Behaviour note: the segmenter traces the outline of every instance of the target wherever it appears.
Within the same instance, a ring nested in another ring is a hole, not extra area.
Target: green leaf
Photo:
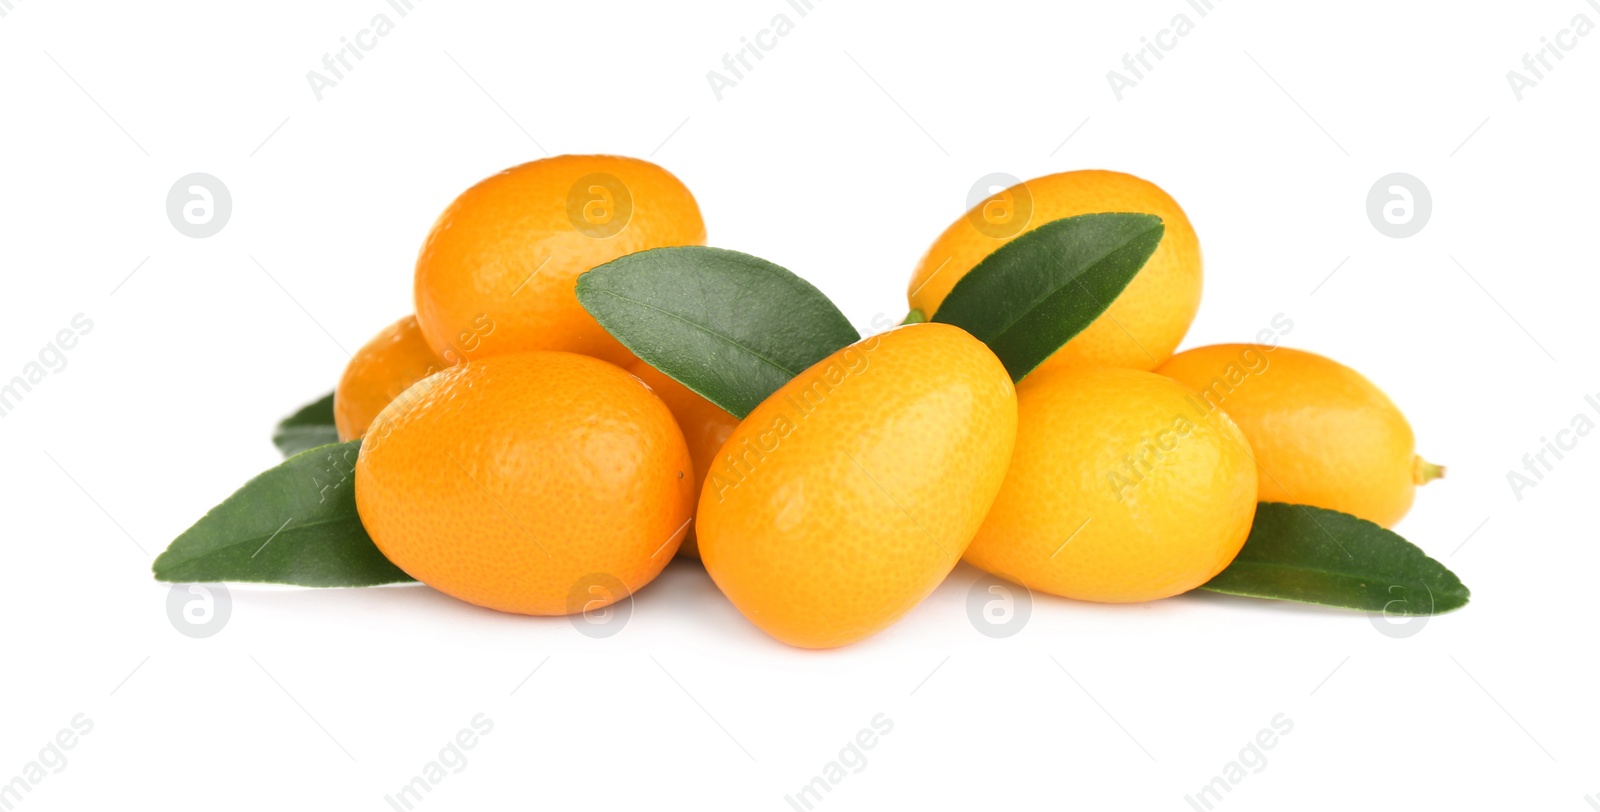
[[[183,583],[210,582],[259,582],[321,587],[354,587],[413,581],[382,555],[362,526],[355,506],[353,480],[360,439],[298,454],[246,483],[179,537],[153,563],[156,580]]]
[[[908,313],[901,323],[903,325],[923,323],[927,321],[926,315],[919,309],[913,308]]]
[[[1201,588],[1234,595],[1285,600],[1399,615],[1433,615],[1458,609],[1468,603],[1470,592],[1455,574],[1402,537],[1374,523],[1338,511],[1281,503],[1260,503],[1246,544],[1230,566]]]
[[[1049,222],[1006,243],[984,259],[956,283],[931,320],[962,327],[988,345],[1018,382],[1100,316],[1141,270],[1161,240],[1165,228],[1158,216],[1132,213],[1087,214]]]
[[[273,433],[273,442],[286,458],[316,447],[338,442],[333,413],[333,392],[324,397],[306,405],[279,423]]]
[[[694,246],[652,249],[615,259],[580,276],[575,289],[580,303],[609,332],[640,358],[740,419],[774,391],[801,372],[861,337],[848,321],[818,289],[796,275],[766,260],[730,250]]]

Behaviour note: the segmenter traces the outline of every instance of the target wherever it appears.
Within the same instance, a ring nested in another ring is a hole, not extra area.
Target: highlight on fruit
[[[938,234],[911,275],[903,323],[864,337],[819,289],[787,269],[744,252],[706,246],[706,227],[689,188],[659,165],[626,157],[566,155],[515,166],[467,188],[424,236],[412,281],[416,310],[382,329],[353,356],[333,391],[284,419],[271,436],[285,461],[247,482],[173,541],[153,564],[157,580],[363,587],[416,582],[463,601],[505,613],[569,617],[584,635],[607,636],[582,625],[646,588],[677,555],[703,569],[735,609],[769,637],[798,648],[836,648],[876,636],[915,608],[962,562],[1071,603],[1142,603],[1198,590],[1393,615],[1434,615],[1464,607],[1471,594],[1455,574],[1392,530],[1444,468],[1420,457],[1409,420],[1372,380],[1323,355],[1279,345],[1293,323],[1281,316],[1246,342],[1179,349],[1201,302],[1200,241],[1178,202],[1151,181],[1099,169],[1051,174],[996,193]]]

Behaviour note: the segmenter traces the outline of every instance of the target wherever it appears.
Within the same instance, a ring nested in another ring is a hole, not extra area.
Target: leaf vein
[[[662,314],[701,332],[721,340],[727,344],[744,351],[751,356],[792,378],[799,373],[766,356],[749,345],[742,343],[728,335],[695,322],[677,313],[605,288],[593,288],[594,291]]]

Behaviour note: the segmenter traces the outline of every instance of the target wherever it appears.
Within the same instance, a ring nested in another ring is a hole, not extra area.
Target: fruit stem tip
[[[1413,477],[1416,485],[1424,485],[1436,479],[1443,479],[1446,474],[1446,467],[1431,463],[1417,455],[1414,460],[1414,468]]]

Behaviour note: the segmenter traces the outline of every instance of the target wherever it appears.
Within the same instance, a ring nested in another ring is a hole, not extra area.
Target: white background
[[[479,712],[495,726],[418,808],[701,808],[778,810],[879,713],[894,727],[817,807],[1179,809],[1279,713],[1294,727],[1217,807],[1227,810],[1384,808],[1585,809],[1599,791],[1593,594],[1600,437],[1585,438],[1534,488],[1514,496],[1505,476],[1600,393],[1595,354],[1598,34],[1586,37],[1518,102],[1505,75],[1579,14],[1600,18],[1583,0],[1540,0],[1495,7],[1442,3],[1287,4],[1226,0],[1203,19],[1183,2],[922,4],[825,0],[803,19],[783,2],[524,4],[427,0],[401,20],[380,0],[253,3],[15,1],[0,23],[0,379],[17,374],[79,312],[95,324],[67,360],[0,421],[3,566],[0,570],[0,782],[11,780],[79,712],[94,726],[17,808],[175,807],[391,809],[385,802]],[[1197,594],[1139,606],[1098,606],[1039,596],[1023,633],[1000,641],[976,633],[964,608],[976,572],[965,566],[905,621],[864,644],[821,654],[785,648],[744,622],[695,564],[677,563],[640,595],[623,633],[597,641],[556,620],[492,614],[418,587],[339,591],[235,586],[230,624],[209,640],[178,635],[148,565],[174,536],[278,456],[267,438],[276,419],[330,389],[352,350],[410,308],[412,260],[430,222],[452,197],[485,174],[567,151],[652,156],[698,195],[714,245],[761,254],[815,281],[857,324],[903,312],[908,273],[981,176],[1113,167],[1157,181],[1188,209],[1206,252],[1205,302],[1184,346],[1250,338],[1280,312],[1294,320],[1286,344],[1326,353],[1367,373],[1409,414],[1423,454],[1450,467],[1399,528],[1473,588],[1472,604],[1404,638],[1383,635],[1364,614]],[[163,210],[168,187],[188,172],[211,172],[232,190],[233,219],[209,240],[180,236]],[[1432,191],[1432,221],[1409,240],[1380,236],[1364,211],[1373,181],[1397,170],[1420,177]],[[396,29],[318,102],[304,76],[381,11]],[[1196,28],[1119,102],[1105,75],[1182,11]],[[719,102],[705,75],[782,11],[795,29]]]

